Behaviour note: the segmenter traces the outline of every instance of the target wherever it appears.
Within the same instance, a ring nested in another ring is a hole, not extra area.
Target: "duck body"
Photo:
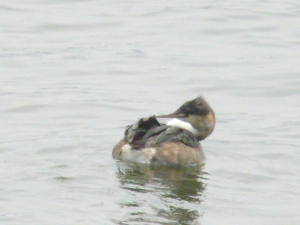
[[[117,143],[113,149],[112,156],[116,159],[133,162],[166,165],[179,165],[183,166],[198,165],[204,163],[205,157],[203,150],[199,141],[204,139],[213,131],[215,124],[215,117],[212,110],[208,110],[204,115],[196,117],[196,114],[189,114],[190,110],[186,111],[187,107],[195,104],[195,102],[200,102],[211,109],[201,96],[196,99],[186,103],[173,113],[168,115],[158,116],[151,116],[148,118],[141,118],[138,122],[126,127],[124,134],[124,138]],[[156,118],[176,118],[165,124],[159,122]],[[190,121],[194,122],[195,124],[190,123]]]

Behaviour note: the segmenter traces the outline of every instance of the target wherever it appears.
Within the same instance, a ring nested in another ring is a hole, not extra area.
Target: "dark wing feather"
[[[160,124],[154,116],[152,116],[148,118],[143,118],[138,121],[137,123],[127,126],[126,130],[125,131],[125,139],[130,143],[131,143],[142,138],[148,131],[159,126],[160,126]]]
[[[146,146],[149,147],[154,146],[160,144],[164,142],[180,142],[186,145],[194,148],[200,147],[199,143],[196,137],[189,131],[182,129],[178,127],[170,126],[164,124],[160,124],[155,117],[156,116],[152,116],[148,118],[142,118],[136,123],[127,127],[125,131],[125,140],[135,149],[139,149]]]
[[[150,133],[153,132],[157,128],[162,126],[157,120],[155,117],[155,116],[152,116],[148,118],[143,118],[141,119],[136,123],[127,127],[127,129],[125,131],[125,140],[135,148],[139,148],[145,145],[144,140],[145,140],[145,136],[149,137],[151,135],[155,135]],[[149,132],[150,132],[148,135],[146,134]]]
[[[168,129],[165,130],[165,132],[160,133],[155,142],[155,144],[159,144],[165,142],[181,142],[186,145],[193,148],[197,148],[200,147],[199,141],[197,139],[190,131],[177,127],[169,126]]]

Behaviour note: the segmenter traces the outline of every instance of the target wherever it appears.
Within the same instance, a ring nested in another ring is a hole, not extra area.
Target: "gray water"
[[[300,224],[300,178],[300,143],[300,2],[295,0],[279,1],[111,1],[33,0],[29,1],[7,0],[0,3],[0,76],[1,80],[0,103],[0,224],[232,224]],[[112,160],[111,153],[114,144],[122,138],[124,127],[142,117],[172,112],[187,100],[192,99],[202,94],[215,110],[217,123],[214,133],[202,143],[207,159],[205,166],[200,170],[193,168],[152,168],[148,166],[123,164]]]

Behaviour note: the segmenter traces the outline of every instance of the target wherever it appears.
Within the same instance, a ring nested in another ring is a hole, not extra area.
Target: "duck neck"
[[[202,140],[203,140],[207,137],[213,132],[215,125],[215,115],[213,111],[210,112],[210,113],[205,116],[190,115],[190,116],[185,119],[185,121],[191,125],[197,132],[197,137],[199,141]]]

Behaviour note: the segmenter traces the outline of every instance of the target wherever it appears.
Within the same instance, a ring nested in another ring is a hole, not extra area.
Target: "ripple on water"
[[[202,172],[202,168],[186,167],[175,167],[153,166],[138,164],[126,164],[119,161],[119,171],[117,174],[122,189],[127,190],[131,197],[118,203],[122,207],[126,206],[127,213],[122,220],[123,224],[131,223],[135,221],[154,223],[160,221],[164,221],[167,223],[198,224],[198,219],[202,216],[201,203],[205,198],[204,194],[206,186],[207,173]]]

